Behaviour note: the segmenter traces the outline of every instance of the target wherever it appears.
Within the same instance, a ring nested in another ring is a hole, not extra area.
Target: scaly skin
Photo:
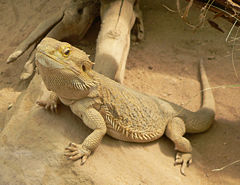
[[[211,90],[204,92],[203,106],[196,112],[189,111],[175,104],[168,101],[134,91],[92,70],[93,63],[89,60],[85,52],[78,49],[65,42],[60,42],[54,39],[48,38],[44,38],[41,43],[37,46],[36,59],[36,63],[41,76],[48,90],[57,95],[62,103],[69,106],[74,113],[81,118],[86,125],[94,131],[79,145],[72,143],[66,148],[66,156],[73,160],[81,159],[82,163],[86,161],[91,152],[100,144],[101,140],[106,133],[114,138],[125,141],[132,142],[149,142],[158,139],[165,133],[175,144],[175,149],[179,151],[176,157],[175,164],[181,164],[181,173],[184,174],[184,168],[191,163],[192,159],[191,153],[192,149],[190,142],[183,136],[186,133],[198,133],[207,130],[211,125],[214,119],[215,105],[213,96]],[[200,63],[201,76],[203,84],[203,88],[209,88],[209,84],[202,63]],[[52,106],[44,102],[37,102],[43,106]],[[52,98],[50,101],[55,106]]]

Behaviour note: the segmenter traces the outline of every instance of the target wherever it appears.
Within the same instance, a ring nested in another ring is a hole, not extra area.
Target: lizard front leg
[[[101,114],[95,109],[91,107],[85,106],[83,102],[80,101],[70,106],[74,114],[75,114],[82,119],[85,125],[94,130],[93,131],[87,138],[86,137],[82,144],[80,144],[70,143],[68,147],[65,150],[65,156],[66,156],[71,160],[76,160],[81,159],[81,164],[84,164],[91,153],[93,151],[97,148],[101,141],[107,130],[106,124]]]
[[[55,92],[51,91],[48,90],[43,82],[41,82],[41,89],[43,90],[43,94],[42,95],[36,102],[37,105],[38,103],[38,105],[43,107],[48,110],[50,109],[53,112],[57,112],[57,106],[59,102],[59,99]]]

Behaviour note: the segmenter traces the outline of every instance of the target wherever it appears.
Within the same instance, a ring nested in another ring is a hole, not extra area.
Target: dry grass
[[[197,24],[195,25],[193,24],[188,20],[189,12],[193,4],[193,0],[189,0],[189,1],[186,7],[182,10],[180,4],[180,0],[176,0],[177,11],[184,22],[194,30],[201,28],[204,24],[205,23],[208,12],[213,8],[215,9],[213,10],[218,10],[218,13],[212,18],[214,19],[218,17],[222,17],[224,15],[232,18],[235,19],[233,25],[229,31],[227,36],[225,40],[232,47],[231,56],[231,60],[234,72],[237,79],[239,79],[239,77],[235,64],[235,54],[239,49],[235,48],[240,44],[236,43],[240,41],[240,37],[238,37],[239,29],[239,25],[238,28],[236,23],[240,23],[240,21],[238,18],[240,10],[240,6],[232,1],[233,0],[226,0],[227,4],[228,2],[228,7],[230,7],[234,13],[232,14],[225,10],[221,8],[215,6],[212,4],[216,1],[214,0],[208,0],[206,4],[201,8],[201,11],[199,15],[199,19]],[[209,24],[220,31],[222,30],[218,27],[218,25],[209,19],[208,18],[209,23],[213,23],[215,24]],[[231,36],[235,27],[236,27],[237,27],[236,31],[235,35],[232,37]]]

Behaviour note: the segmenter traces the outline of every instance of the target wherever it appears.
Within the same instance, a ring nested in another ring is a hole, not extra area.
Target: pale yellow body
[[[149,142],[158,139],[165,133],[175,144],[175,149],[181,152],[177,154],[176,163],[182,164],[181,172],[184,174],[184,168],[191,163],[191,154],[192,148],[190,142],[183,136],[186,132],[191,133],[198,133],[207,130],[211,125],[214,118],[215,105],[213,96],[211,91],[205,92],[202,108],[195,112],[189,111],[171,102],[151,96],[137,92],[122,85],[92,70],[92,63],[84,52],[74,47],[67,43],[57,41],[50,38],[44,38],[37,48],[36,58],[39,71],[46,86],[54,95],[60,98],[61,102],[70,107],[73,113],[80,117],[83,121],[85,125],[94,130],[84,141],[81,145],[71,144],[67,149],[69,158],[75,160],[81,158],[83,164],[90,154],[100,143],[103,137],[106,133],[113,137],[124,141],[137,142]],[[200,65],[201,77],[204,88],[209,88],[209,84],[202,63]],[[41,101],[39,104],[44,105]]]

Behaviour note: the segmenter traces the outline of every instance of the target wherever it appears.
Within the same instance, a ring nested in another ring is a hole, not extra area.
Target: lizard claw
[[[86,161],[88,157],[91,153],[91,151],[83,147],[83,145],[79,145],[74,143],[70,143],[68,147],[65,148],[65,153],[64,155],[69,159],[75,161],[79,159],[81,159],[81,165],[83,165]]]
[[[35,102],[37,103],[35,104],[39,104],[38,105],[43,107],[47,110],[51,110],[51,112],[57,112],[57,103],[54,101],[43,101],[39,100]]]
[[[192,162],[192,154],[190,153],[182,153],[178,152],[176,155],[176,159],[175,160],[174,165],[176,165],[180,164],[181,166],[180,170],[181,174],[185,176],[186,175],[185,172],[185,168],[188,167],[189,167],[189,166]]]

